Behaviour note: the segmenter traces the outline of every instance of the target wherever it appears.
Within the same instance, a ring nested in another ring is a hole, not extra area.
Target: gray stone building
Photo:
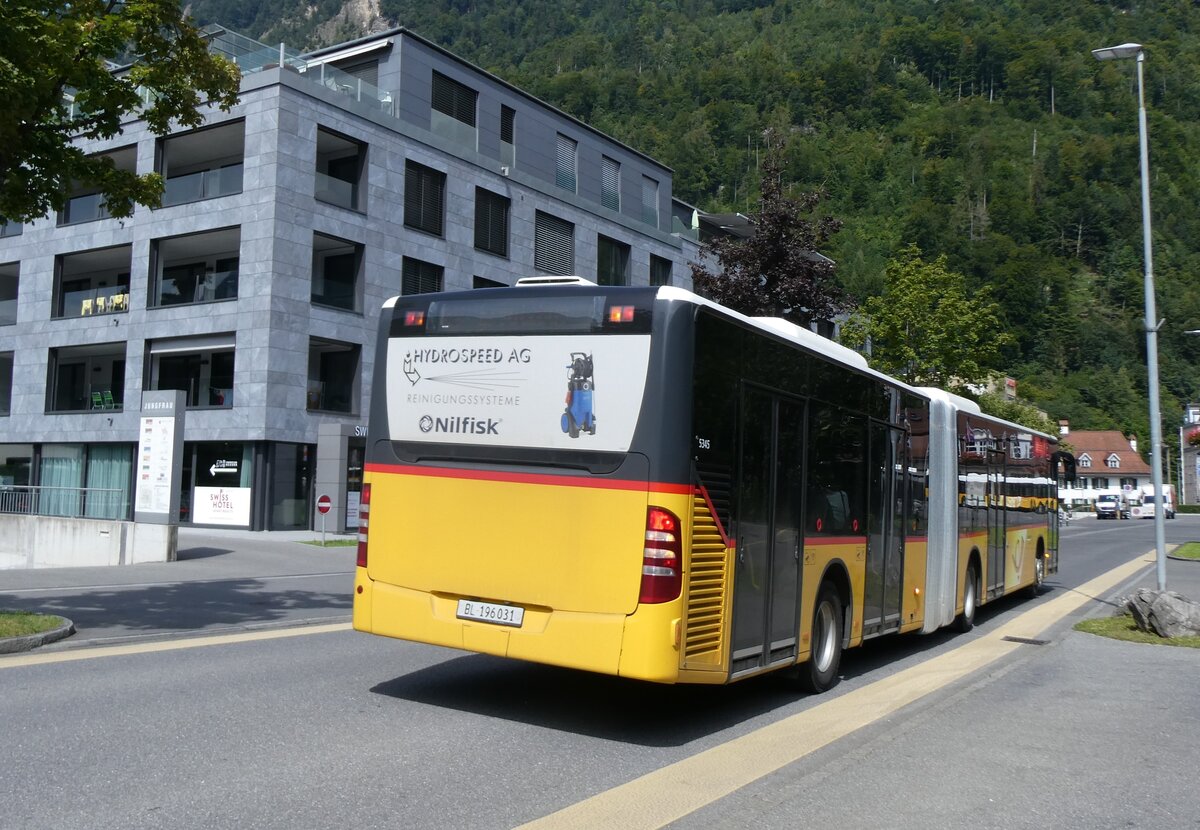
[[[213,26],[211,47],[237,60],[244,73],[240,103],[230,112],[208,111],[204,127],[159,138],[133,117],[116,138],[85,147],[137,172],[158,171],[167,179],[162,207],[109,219],[97,194],[79,190],[57,217],[0,229],[0,486],[21,485],[125,492],[119,503],[90,502],[84,513],[123,518],[133,497],[142,390],[183,389],[187,400],[182,521],[263,529],[310,528],[317,493],[333,496],[330,531],[353,526],[378,309],[393,294],[508,285],[524,274],[570,274],[609,284],[691,284],[687,263],[698,258],[691,208],[672,200],[672,170],[401,28],[304,55],[293,55]],[[223,510],[210,510],[208,497],[220,490]]]

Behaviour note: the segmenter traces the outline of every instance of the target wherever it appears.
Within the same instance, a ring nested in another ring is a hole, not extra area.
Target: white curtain
[[[40,499],[38,512],[43,515],[68,516],[79,516],[81,507],[80,488],[82,477],[83,451],[82,445],[63,444],[59,445],[44,445],[40,469]]]
[[[129,488],[133,451],[130,445],[91,445],[89,448],[86,485],[89,491],[84,515],[92,518],[129,519]]]

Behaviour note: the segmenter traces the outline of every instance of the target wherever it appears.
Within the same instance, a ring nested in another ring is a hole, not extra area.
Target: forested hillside
[[[1200,8],[1191,3],[1052,2],[1033,0],[815,0],[381,0],[384,19],[413,30],[674,167],[676,195],[709,210],[745,210],[754,203],[763,131],[773,126],[789,137],[787,175],[801,188],[827,190],[826,208],[845,223],[830,249],[842,284],[860,299],[880,291],[885,262],[909,242],[931,257],[941,254],[974,285],[991,284],[1015,338],[1004,359],[1022,394],[1077,428],[1119,428],[1147,435],[1135,67],[1132,61],[1098,63],[1089,50],[1128,41],[1145,43],[1157,282],[1165,436],[1173,435],[1183,400],[1200,398],[1200,339],[1181,332],[1200,327],[1200,219],[1195,204],[1200,167]],[[192,7],[198,18],[220,20],[256,36],[311,48],[316,23],[337,15],[318,2],[307,17],[280,0],[232,4],[225,0],[201,0]]]

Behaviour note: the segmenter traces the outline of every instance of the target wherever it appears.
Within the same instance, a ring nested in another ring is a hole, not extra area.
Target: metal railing
[[[126,520],[130,518],[130,503],[128,493],[122,489],[88,488],[22,485],[0,486],[0,514],[36,515],[75,518],[94,518]]]

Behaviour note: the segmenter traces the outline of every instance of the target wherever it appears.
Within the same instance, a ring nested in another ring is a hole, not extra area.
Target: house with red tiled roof
[[[1136,492],[1140,487],[1152,484],[1151,468],[1138,452],[1136,436],[1126,436],[1117,430],[1071,431],[1067,422],[1060,422],[1060,441],[1069,445],[1075,455],[1077,480],[1074,484],[1060,490],[1060,497],[1073,505],[1093,505],[1098,494],[1108,492]]]

